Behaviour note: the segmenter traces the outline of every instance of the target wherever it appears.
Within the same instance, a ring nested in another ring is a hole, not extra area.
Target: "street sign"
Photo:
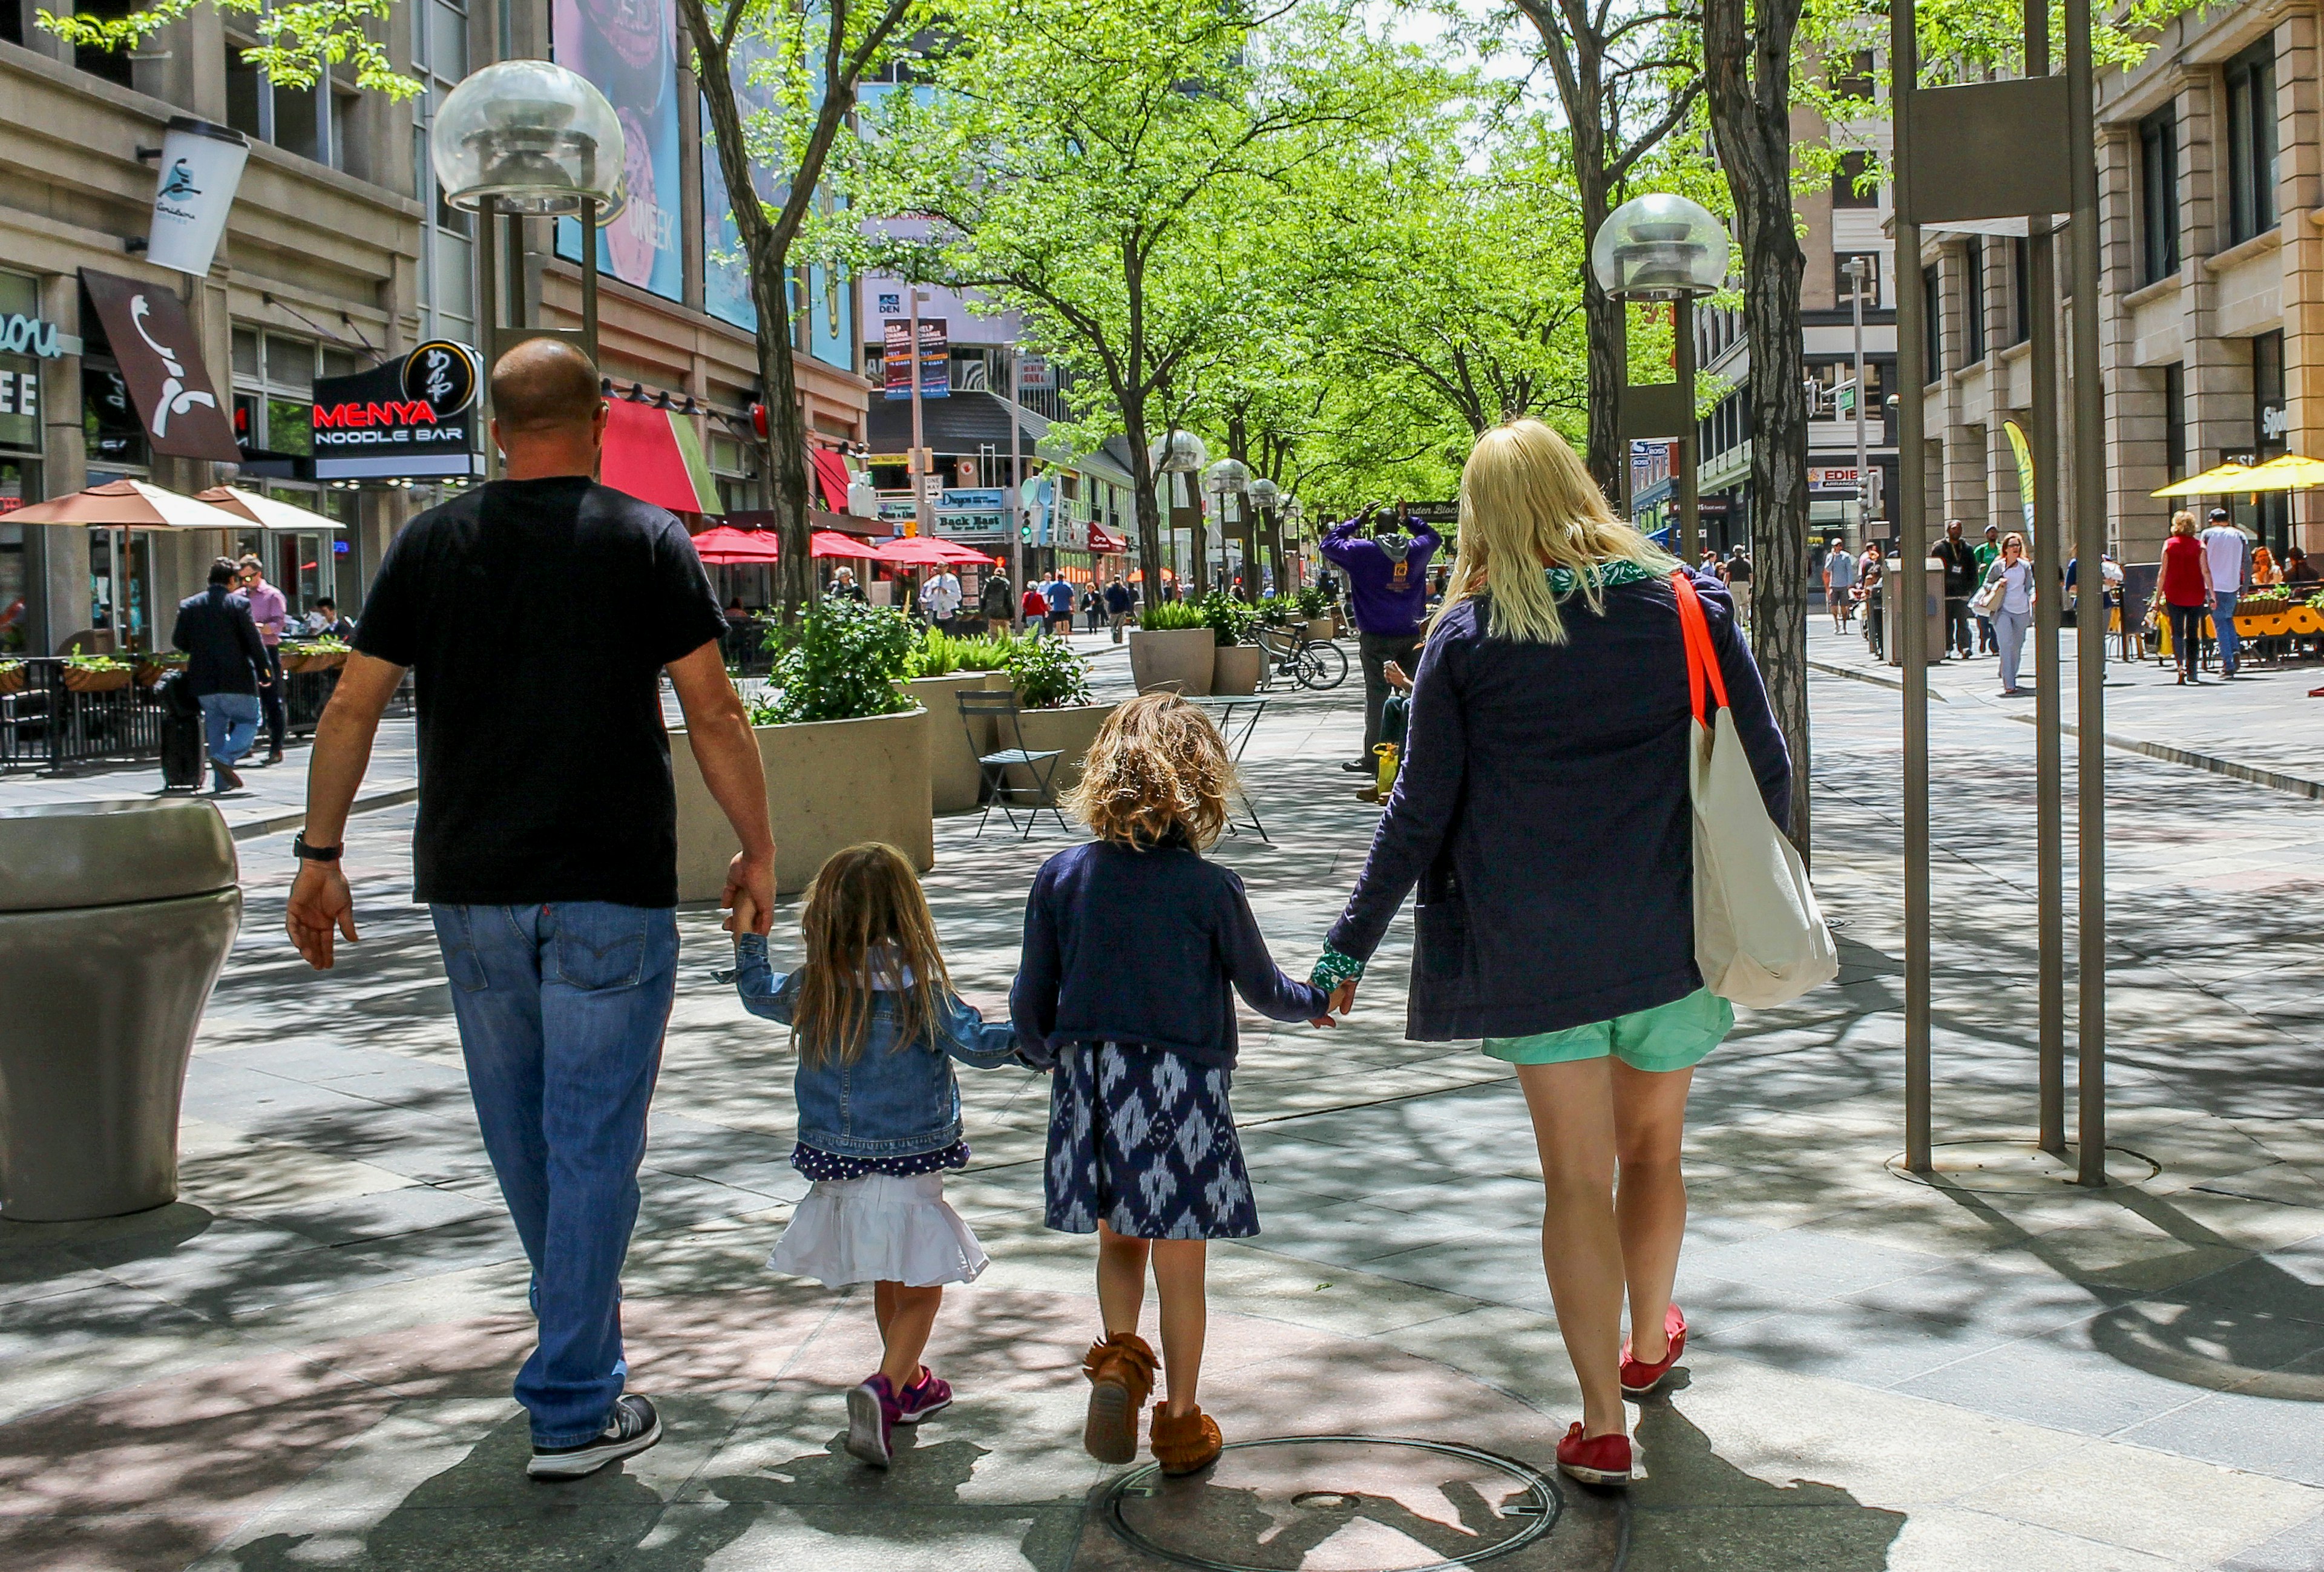
[[[1852,419],[1857,406],[1857,386],[1851,378],[1836,385],[1833,394],[1833,403],[1836,418]]]

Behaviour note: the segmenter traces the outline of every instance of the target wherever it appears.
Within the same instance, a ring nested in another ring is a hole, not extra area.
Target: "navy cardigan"
[[[1011,992],[1012,1018],[1023,1055],[1036,1064],[1054,1064],[1058,1049],[1073,1044],[1112,1041],[1155,1046],[1209,1067],[1232,1067],[1239,1043],[1230,984],[1256,1012],[1280,1022],[1307,1021],[1328,1014],[1328,995],[1284,974],[1272,959],[1236,874],[1181,845],[1139,849],[1120,842],[1101,840],[1073,846],[1048,859],[1037,874],[1027,905],[1020,966]]]
[[[1561,646],[1485,637],[1487,602],[1460,604],[1430,636],[1416,671],[1404,764],[1350,900],[1326,943],[1357,960],[1370,959],[1408,891],[1420,884],[1406,1036],[1422,1040],[1523,1036],[1595,1022],[1681,999],[1703,985],[1694,962],[1692,894],[1692,819],[1685,754],[1692,716],[1674,589],[1662,579],[1609,588],[1600,617],[1576,594],[1562,606],[1570,642]],[[1722,583],[1693,574],[1739,735],[1771,817],[1781,826],[1787,814],[1791,763]]]

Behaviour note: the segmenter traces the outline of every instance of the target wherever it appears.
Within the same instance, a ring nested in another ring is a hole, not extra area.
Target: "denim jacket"
[[[875,994],[862,1051],[851,1064],[831,1058],[814,1067],[802,1059],[794,1076],[799,1142],[844,1158],[893,1158],[940,1151],[963,1138],[960,1100],[951,1059],[991,1068],[1016,1059],[1016,1035],[1010,1025],[984,1023],[979,1012],[948,993],[931,1042],[927,1039],[899,1048],[895,998],[883,992]],[[752,1014],[789,1025],[801,973],[773,976],[763,936],[743,935],[737,945],[734,981],[741,1002]]]

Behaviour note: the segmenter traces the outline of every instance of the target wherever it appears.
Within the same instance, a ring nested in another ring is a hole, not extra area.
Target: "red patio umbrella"
[[[952,564],[988,566],[997,559],[963,543],[935,537],[931,542],[936,548],[945,553],[944,560]]]
[[[751,565],[770,563],[776,559],[776,540],[770,532],[747,532],[721,524],[692,537],[700,560],[709,565]]]
[[[877,559],[893,566],[913,568],[947,564],[958,560],[947,545],[929,537],[898,537],[882,543],[874,554]]]
[[[823,559],[877,559],[880,555],[879,550],[868,543],[836,531],[821,530],[813,532],[810,541],[812,557]]]

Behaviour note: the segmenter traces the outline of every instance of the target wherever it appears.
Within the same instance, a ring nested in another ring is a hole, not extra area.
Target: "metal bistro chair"
[[[1030,751],[1024,746],[1019,702],[1013,690],[966,690],[956,695],[960,713],[982,772],[980,795],[984,809],[976,836],[981,837],[994,805],[1000,805],[1011,828],[1019,830],[1019,839],[1028,839],[1043,809],[1049,810],[1062,831],[1071,833],[1058,804],[1055,780],[1061,750]],[[989,719],[992,724],[991,742],[1014,744],[987,751],[979,722]],[[1030,786],[1011,786],[1007,776],[1011,766],[1021,769],[1033,780]],[[1015,806],[1027,806],[1029,812],[1020,829],[1014,815]],[[1026,802],[1021,794],[1030,792],[1032,800]]]

